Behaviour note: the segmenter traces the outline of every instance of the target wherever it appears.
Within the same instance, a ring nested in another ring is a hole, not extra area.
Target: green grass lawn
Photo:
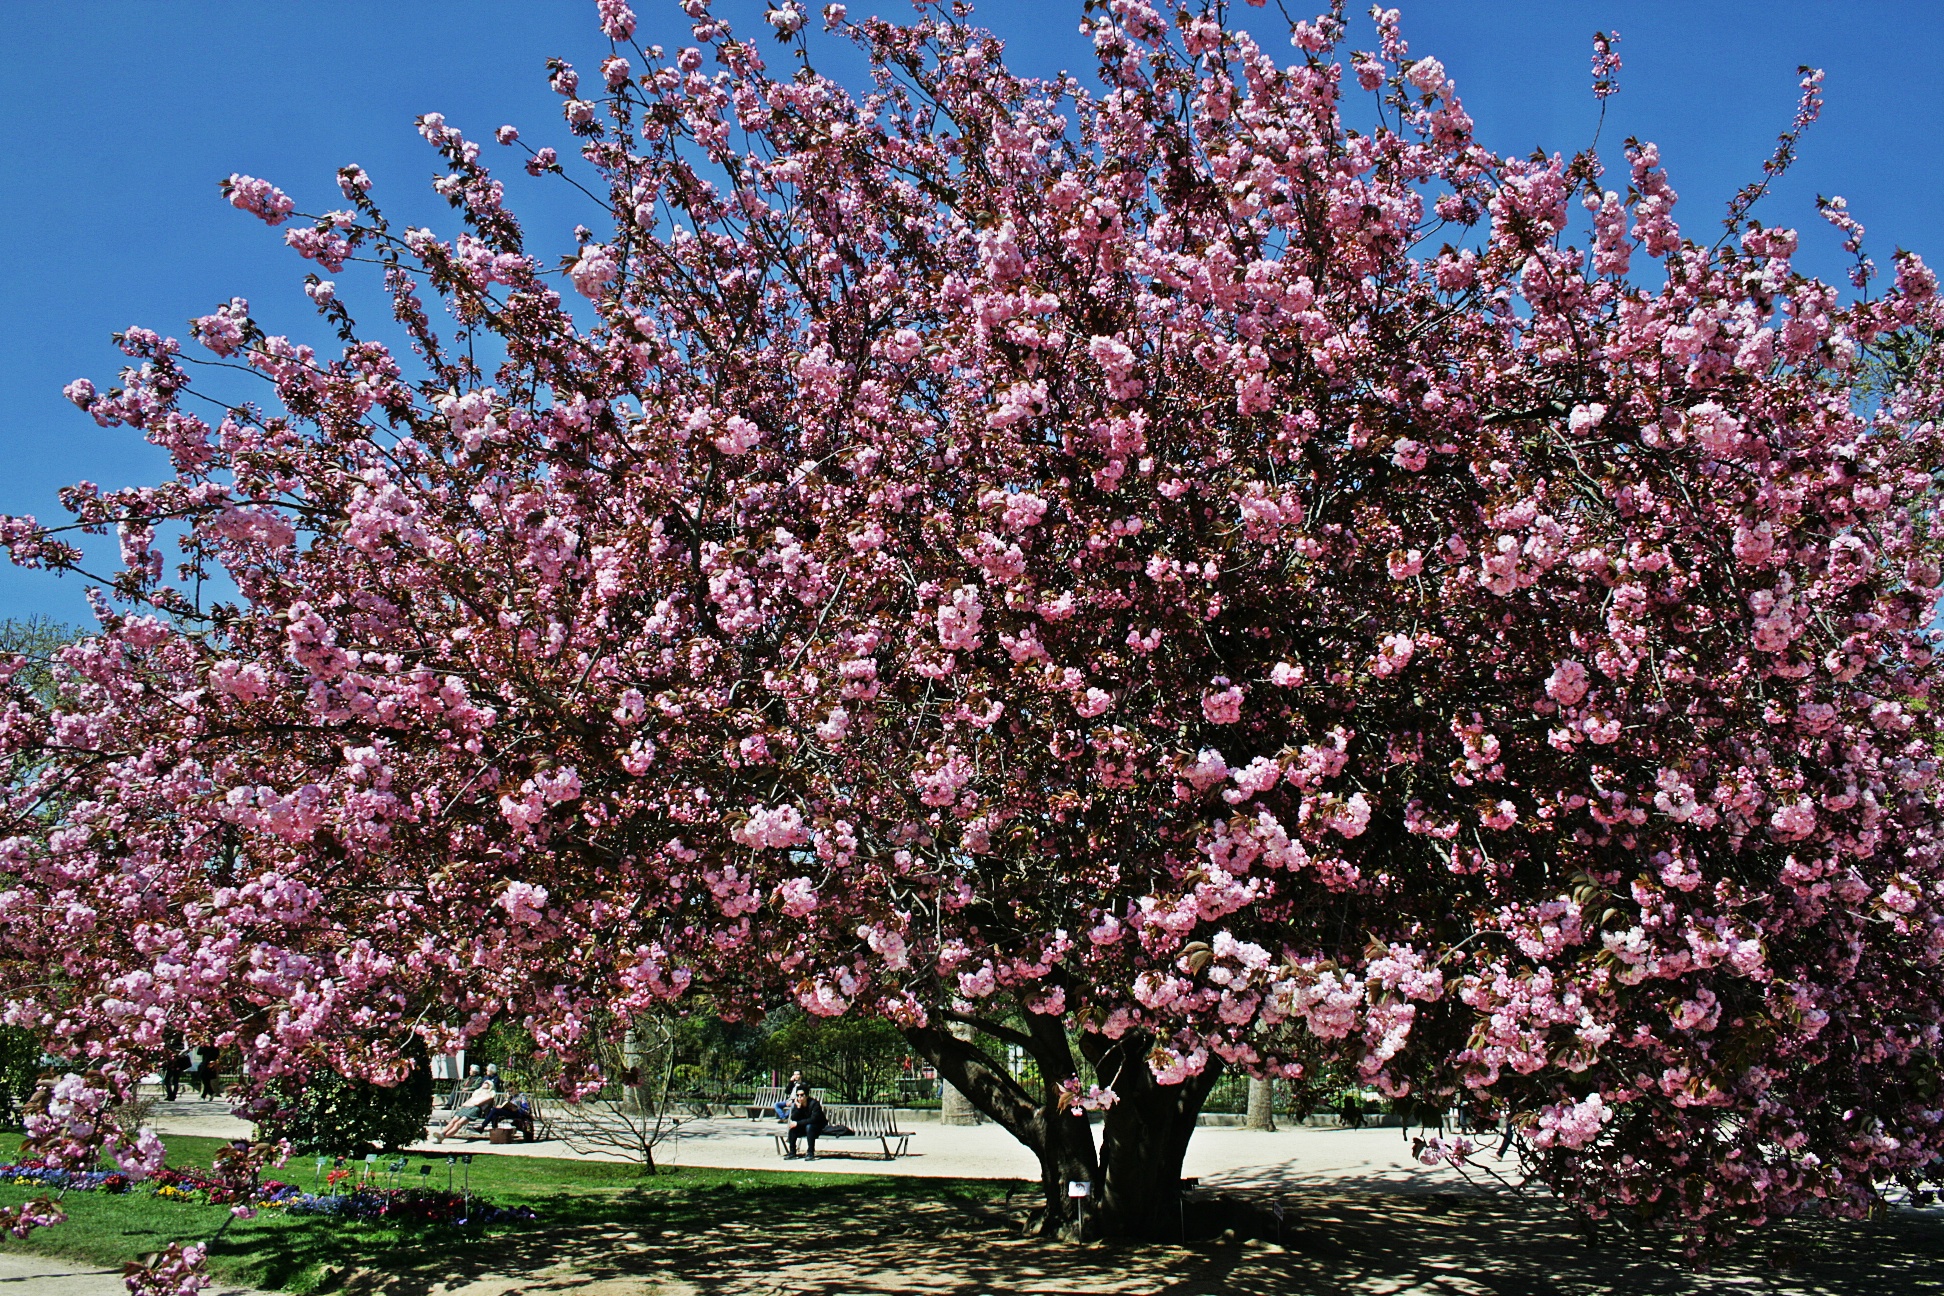
[[[479,1155],[470,1166],[470,1189],[500,1206],[532,1206],[539,1220],[480,1228],[412,1227],[263,1210],[252,1220],[231,1220],[229,1208],[159,1200],[139,1188],[124,1195],[74,1191],[61,1200],[68,1222],[33,1234],[29,1246],[0,1237],[0,1250],[25,1249],[113,1267],[176,1243],[209,1242],[210,1270],[221,1279],[305,1293],[345,1270],[430,1272],[456,1267],[484,1250],[519,1245],[526,1235],[556,1236],[620,1230],[639,1236],[709,1232],[720,1223],[824,1215],[837,1219],[906,1202],[915,1206],[945,1203],[984,1204],[1003,1196],[1008,1185],[994,1182],[691,1168],[670,1169],[645,1179],[635,1166],[541,1157]],[[211,1138],[168,1138],[170,1165],[206,1167],[223,1141]],[[414,1156],[400,1184],[446,1187],[448,1168],[443,1156]],[[282,1170],[265,1174],[312,1190],[313,1158],[295,1158]],[[14,1205],[40,1193],[28,1186],[0,1185],[0,1205]],[[0,1134],[0,1162],[13,1161],[19,1137]],[[451,1182],[455,1189],[465,1182],[465,1167],[454,1165]]]

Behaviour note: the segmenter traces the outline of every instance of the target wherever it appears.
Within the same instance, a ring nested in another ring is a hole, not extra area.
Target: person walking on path
[[[203,1066],[201,1074],[201,1092],[204,1100],[215,1100],[219,1095],[219,1069],[220,1049],[213,1043],[203,1045]]]
[[[201,1099],[206,1101],[214,1099],[217,1095],[216,1081],[218,1050],[214,1043],[193,1046],[188,1052],[187,1077]]]
[[[165,1101],[176,1102],[182,1086],[185,1070],[189,1061],[179,1038],[169,1040],[167,1054],[161,1073]]]
[[[807,1160],[816,1160],[816,1141],[826,1127],[826,1117],[821,1103],[805,1087],[795,1091],[790,1112],[790,1122],[788,1130],[786,1159],[794,1159],[798,1156],[797,1145],[799,1137],[805,1139],[807,1146]]]

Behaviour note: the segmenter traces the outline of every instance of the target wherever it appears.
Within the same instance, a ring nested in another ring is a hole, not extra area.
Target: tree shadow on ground
[[[1332,1192],[1283,1197],[1282,1242],[1247,1240],[1188,1245],[1064,1245],[1020,1237],[1020,1213],[974,1193],[925,1195],[837,1188],[766,1204],[753,1196],[634,1194],[615,1202],[607,1218],[482,1239],[475,1246],[399,1252],[389,1266],[346,1272],[337,1285],[360,1296],[814,1296],[886,1292],[947,1296],[1015,1292],[1083,1296],[1471,1296],[1712,1295],[1725,1286],[1787,1296],[1887,1296],[1944,1291],[1944,1219],[1933,1213],[1895,1211],[1873,1222],[1799,1221],[1773,1227],[1716,1262],[1711,1273],[1695,1273],[1666,1238],[1638,1239],[1587,1231],[1552,1204],[1491,1194]],[[1239,1225],[1261,1224],[1276,1199],[1227,1197],[1202,1209],[1218,1226],[1227,1210]]]

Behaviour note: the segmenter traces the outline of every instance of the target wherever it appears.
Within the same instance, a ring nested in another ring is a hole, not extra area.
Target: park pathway
[[[1327,1129],[1296,1127],[1270,1132],[1209,1125],[1195,1131],[1182,1172],[1210,1187],[1245,1187],[1271,1193],[1317,1188],[1395,1192],[1463,1190],[1463,1180],[1448,1169],[1420,1166],[1412,1156],[1410,1142],[1399,1129]],[[837,1174],[887,1174],[933,1178],[1038,1180],[1038,1166],[1031,1153],[997,1125],[946,1126],[933,1122],[915,1122],[909,1155],[885,1162],[874,1139],[823,1139],[816,1163],[779,1160],[773,1141],[776,1122],[729,1116],[690,1120],[655,1151],[661,1165]],[[150,1118],[160,1134],[247,1137],[252,1127],[230,1115],[225,1103],[190,1100],[156,1104]],[[434,1145],[429,1139],[413,1147],[415,1152],[541,1156],[589,1160],[621,1160],[616,1153],[601,1150],[579,1151],[557,1140],[493,1146],[478,1138]]]
[[[0,1296],[127,1296],[121,1269],[82,1265],[67,1261],[18,1252],[0,1252]],[[204,1296],[265,1296],[256,1289],[218,1282],[205,1289]]]

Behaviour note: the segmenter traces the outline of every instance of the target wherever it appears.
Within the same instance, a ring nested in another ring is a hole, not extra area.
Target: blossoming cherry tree
[[[195,321],[188,342],[131,328],[119,382],[69,393],[98,423],[133,427],[173,460],[159,485],[65,493],[74,528],[119,539],[97,634],[63,651],[53,705],[14,689],[0,731],[11,770],[0,880],[4,1010],[95,1076],[55,1093],[36,1135],[76,1131],[180,1032],[240,1050],[253,1086],[320,1063],[386,1083],[402,1076],[409,1032],[444,1050],[511,1018],[591,1089],[591,1030],[658,1005],[880,1014],[1043,1165],[1048,1229],[1072,1224],[1066,1181],[1093,1183],[1090,1225],[1120,1235],[1167,1229],[1196,1112],[1225,1069],[1309,1083],[1340,1075],[1428,1111],[1506,1121],[1529,1168],[1583,1210],[1672,1226],[1699,1244],[1816,1201],[1852,1213],[1944,1151],[1938,1090],[1940,910],[1934,643],[1939,376],[1935,275],[1906,253],[1879,286],[1853,216],[1828,208],[1858,258],[1853,292],[1797,270],[1798,233],[1748,219],[1689,238],[1653,146],[1633,142],[1610,190],[1595,155],[1501,157],[1478,140],[1452,80],[1379,12],[1376,51],[1348,54],[1340,11],[1294,25],[1281,57],[1203,3],[1170,18],[1136,0],[1088,16],[1100,83],[1015,77],[996,39],[931,3],[911,26],[823,13],[870,61],[868,86],[780,71],[696,0],[686,48],[641,47],[626,5],[601,2],[608,51],[592,75],[553,63],[571,150],[497,142],[597,197],[607,216],[557,262],[532,251],[479,142],[428,114],[454,230],[393,227],[355,166],[339,173],[344,206],[311,216],[266,181],[235,175],[226,192],[326,274],[370,266],[389,298],[382,342],[317,273],[308,291],[341,340],[325,349],[268,331],[239,299]],[[0,528],[16,563],[82,572],[86,555],[59,527],[11,517]],[[805,11],[783,0],[768,15],[791,51],[810,49]],[[260,389],[234,398],[202,365],[244,366]]]

